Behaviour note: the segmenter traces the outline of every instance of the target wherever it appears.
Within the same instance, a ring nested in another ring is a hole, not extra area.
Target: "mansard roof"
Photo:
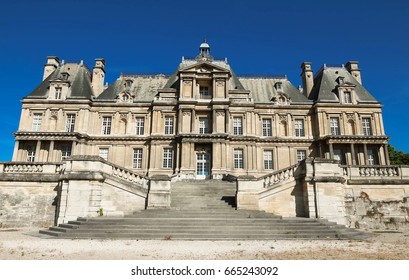
[[[325,64],[315,76],[314,79],[314,84],[309,98],[317,102],[334,102],[339,103],[339,101],[336,88],[339,86],[338,79],[340,77],[344,77],[344,84],[347,86],[354,86],[358,103],[379,103],[348,71],[343,66],[335,67],[326,67]]]
[[[94,96],[91,85],[91,76],[90,72],[86,66],[82,63],[66,63],[61,65],[53,72],[43,81],[28,95],[23,98],[26,99],[45,99],[49,96],[50,82],[55,81],[62,82],[66,82],[70,84],[70,87],[68,92],[67,99],[90,99]],[[63,72],[68,74],[68,77],[65,81],[62,77]]]
[[[158,90],[164,88],[166,84],[170,77],[163,74],[129,74],[123,73],[119,78],[98,96],[95,100],[100,101],[111,101],[117,99],[118,94],[125,91],[132,95],[134,102],[149,102],[153,101],[156,94],[157,94]],[[125,84],[127,80],[132,82],[131,86],[128,89]]]

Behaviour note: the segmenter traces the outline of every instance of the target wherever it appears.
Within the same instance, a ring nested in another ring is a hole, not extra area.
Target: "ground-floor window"
[[[271,170],[273,169],[273,155],[272,151],[264,151],[263,157],[264,161],[264,169]]]
[[[133,168],[138,168],[138,169],[142,168],[142,153],[143,153],[141,148],[135,148],[133,151]]]
[[[34,162],[35,160],[35,147],[33,145],[29,145],[28,147],[27,145],[27,162]]]
[[[172,160],[173,162],[172,155],[172,148],[164,148],[163,159],[163,168],[172,168]]]
[[[99,151],[99,156],[105,160],[108,160],[108,155],[109,149],[107,148],[100,148]]]
[[[297,150],[297,161],[299,162],[305,159],[306,157],[306,151],[304,150]]]
[[[244,168],[244,164],[243,151],[242,149],[234,149],[234,168],[238,169],[242,169]]]

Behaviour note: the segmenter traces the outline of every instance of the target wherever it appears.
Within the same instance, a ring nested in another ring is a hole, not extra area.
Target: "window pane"
[[[40,131],[42,119],[42,114],[40,113],[35,113],[33,116],[32,130],[35,131]]]
[[[362,118],[362,122],[363,132],[365,136],[369,136],[372,135],[371,125],[371,121],[370,118]]]
[[[136,119],[136,135],[143,135],[144,133],[144,118],[140,117],[139,117],[137,118]]]
[[[239,169],[240,169],[244,168],[243,151],[242,149],[235,149],[234,152],[234,168]]]
[[[271,119],[263,119],[263,124],[262,122],[263,128],[263,136],[272,136],[272,128]]]
[[[67,114],[66,131],[67,132],[73,132],[75,127],[75,114]]]
[[[103,117],[103,133],[104,135],[108,135],[111,134],[111,130],[112,118],[110,117]]]
[[[142,168],[142,149],[138,148],[136,149],[134,149],[133,158],[133,168]]]
[[[172,168],[172,149],[170,148],[164,148],[163,163],[163,168]]]
[[[71,146],[67,145],[61,147],[61,158],[62,160],[65,159],[69,158],[71,155]]]
[[[27,161],[30,162],[34,162],[35,160],[35,147],[33,145],[29,145],[28,147],[27,145]]]
[[[105,160],[108,160],[108,150],[109,152],[108,148],[100,148],[99,151],[99,156]]]
[[[304,129],[304,120],[302,119],[296,119],[295,122],[295,134],[297,137],[301,137],[305,136]]]
[[[175,118],[167,116],[169,117],[165,117],[165,134],[173,134],[174,132],[174,119]]]
[[[240,117],[234,117],[233,120],[233,131],[234,135],[242,135],[243,133],[243,125],[242,118]]]
[[[273,169],[273,162],[272,155],[272,151],[264,151],[264,156],[263,154],[264,160],[264,169],[269,169],[269,170]]]
[[[305,159],[306,157],[306,151],[304,150],[297,150],[297,161],[299,162]]]
[[[199,118],[199,133],[202,134],[209,133],[209,128],[208,119],[206,118]]]
[[[331,135],[340,135],[339,122],[339,118],[335,117],[331,117],[330,120],[330,125]]]

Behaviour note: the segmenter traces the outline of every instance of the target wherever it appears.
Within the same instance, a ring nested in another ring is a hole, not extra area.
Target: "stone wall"
[[[6,184],[0,181],[0,228],[5,227],[48,227],[54,225],[56,212],[57,198],[57,193],[55,190],[57,186],[57,183],[37,182],[9,182]]]

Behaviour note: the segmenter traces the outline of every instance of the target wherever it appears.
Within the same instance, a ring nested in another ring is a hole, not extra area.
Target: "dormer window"
[[[344,77],[343,76],[339,76],[337,80],[338,80],[338,84],[340,85],[344,84]]]
[[[56,87],[55,90],[55,99],[61,99],[62,97],[62,88],[60,87]]]
[[[127,80],[126,79],[125,84],[126,89],[130,89],[132,85],[133,81],[131,80]]]
[[[70,75],[66,72],[63,72],[61,75],[62,80],[68,80],[69,76]]]
[[[276,89],[278,92],[282,92],[283,91],[282,86],[282,82],[277,82],[275,85]]]
[[[351,92],[344,92],[344,103],[346,104],[350,104],[352,103]]]

